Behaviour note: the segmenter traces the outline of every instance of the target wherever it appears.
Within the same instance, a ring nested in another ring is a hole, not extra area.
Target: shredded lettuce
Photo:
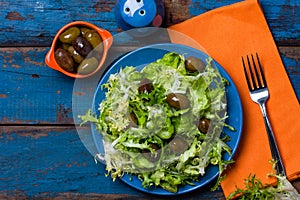
[[[103,135],[105,154],[98,157],[106,161],[106,169],[113,179],[123,176],[124,172],[137,175],[144,187],[161,187],[170,192],[177,192],[179,187],[188,184],[193,185],[193,181],[198,181],[206,172],[206,167],[210,165],[217,165],[220,171],[219,180],[227,164],[233,162],[222,160],[224,152],[231,153],[231,149],[226,143],[228,137],[222,133],[222,128],[227,117],[224,86],[227,82],[212,65],[212,58],[207,58],[205,72],[191,72],[186,69],[184,56],[172,52],[166,54],[160,59],[146,66],[140,72],[133,66],[128,66],[122,69],[118,73],[110,75],[108,82],[102,85],[106,98],[99,104],[99,117],[90,112],[80,117],[84,123],[89,122],[95,123],[99,133]],[[171,93],[183,94],[188,98],[190,105],[187,109],[175,109],[166,102],[166,95]],[[153,90],[148,93],[138,93],[139,83],[144,77],[153,83]],[[208,133],[202,133],[197,126],[200,118],[207,118],[213,122]],[[177,140],[177,152],[172,149],[172,141]],[[132,112],[136,118],[130,118]],[[144,156],[146,151],[150,156]]]

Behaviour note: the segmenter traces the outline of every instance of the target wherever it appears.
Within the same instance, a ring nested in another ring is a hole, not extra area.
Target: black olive
[[[130,113],[129,118],[129,126],[132,127],[137,127],[138,121],[136,115],[134,113]]]
[[[75,50],[81,55],[85,57],[91,52],[93,48],[91,44],[83,37],[81,36],[76,37],[73,41],[72,44]]]
[[[159,146],[155,144],[152,143],[148,145],[150,146],[150,147],[155,150],[155,153],[151,153],[148,149],[142,151],[144,157],[150,161],[154,162],[159,160],[160,156],[160,153]]]
[[[185,95],[177,93],[171,93],[167,95],[166,100],[169,105],[175,108],[180,109],[186,109],[188,108],[190,104],[189,100]]]
[[[210,120],[206,118],[201,118],[199,121],[198,125],[198,129],[203,133],[207,133],[210,125]]]
[[[129,129],[131,127],[138,127],[138,121],[136,115],[132,112],[126,116],[129,121],[129,123],[126,127],[125,130]]]
[[[74,62],[71,55],[68,52],[61,48],[58,48],[55,52],[54,56],[56,61],[60,67],[69,72],[74,72],[75,69],[73,68],[75,67]]]
[[[193,56],[186,58],[185,63],[185,65],[186,69],[192,72],[199,71],[199,72],[203,72],[205,70],[206,64],[201,60],[195,57],[191,57]]]
[[[170,141],[168,145],[171,150],[177,154],[180,154],[187,150],[189,148],[189,144],[188,143],[184,138],[180,136],[177,136],[175,137]]]
[[[153,90],[153,86],[151,81],[149,79],[145,78],[143,78],[140,82],[138,90],[139,94],[145,93],[149,93]]]

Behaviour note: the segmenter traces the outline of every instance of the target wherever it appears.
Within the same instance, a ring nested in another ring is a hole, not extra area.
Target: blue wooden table
[[[116,22],[114,12],[115,0],[68,1],[48,0],[37,1],[29,0],[1,0],[0,5],[0,146],[0,199],[13,198],[46,198],[51,197],[61,199],[69,198],[76,199],[84,198],[89,199],[166,199],[161,197],[144,194],[128,186],[119,180],[112,182],[111,178],[105,176],[105,167],[100,164],[95,164],[93,157],[86,149],[79,138],[74,124],[72,112],[72,91],[75,80],[47,67],[43,61],[57,30],[71,21],[80,20],[87,21],[104,28],[115,34],[122,31]],[[299,100],[300,98],[300,0],[261,0],[263,10],[279,50],[286,69]],[[165,0],[166,17],[163,26],[170,26],[215,8],[237,2],[237,0],[186,0]],[[211,193],[208,188],[204,188],[177,198],[184,199],[225,199],[221,189]],[[294,184],[299,186],[300,181],[295,181]]]

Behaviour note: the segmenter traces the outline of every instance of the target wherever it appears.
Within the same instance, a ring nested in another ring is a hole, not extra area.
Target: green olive
[[[186,58],[185,62],[185,66],[188,71],[194,72],[198,71],[199,72],[203,72],[205,69],[206,65],[203,61],[198,58],[191,56],[187,58]]]
[[[104,52],[104,47],[102,42],[101,44],[97,46],[91,51],[91,55],[99,60],[101,60],[102,57]]]
[[[73,46],[69,46],[68,48],[68,52],[72,55],[72,57],[76,63],[81,63],[83,61],[84,57],[83,57],[75,50]]]
[[[55,52],[54,56],[56,61],[61,68],[69,72],[74,72],[74,66],[75,68],[74,62],[71,55],[68,52],[61,48],[58,48]]]
[[[97,47],[102,41],[102,39],[98,33],[96,33],[98,32],[94,30],[91,30],[87,31],[84,35],[85,39],[91,44],[93,48]]]
[[[174,132],[174,130],[172,129],[168,130],[163,130],[157,133],[157,136],[161,138],[162,139],[167,140],[171,138]]]
[[[184,138],[180,136],[178,136],[174,137],[169,143],[168,146],[171,150],[177,154],[180,154],[187,150],[189,148],[189,144],[188,143]]]
[[[80,31],[82,36],[85,36],[86,33],[92,29],[90,29],[86,27],[80,27]]]
[[[62,43],[62,49],[66,50],[67,52],[68,50],[68,49],[70,46],[70,44],[64,43]]]
[[[198,129],[203,133],[207,133],[210,125],[210,120],[206,118],[201,118],[199,121],[198,125]]]
[[[150,161],[145,157],[141,154],[137,156],[136,156],[131,160],[133,164],[138,168],[136,169],[150,169],[155,167],[156,166],[155,163]]]
[[[167,95],[166,100],[169,105],[177,109],[182,109],[180,110],[186,109],[188,108],[190,104],[189,100],[185,95],[177,93],[171,93]]]
[[[59,36],[59,40],[63,43],[67,43],[71,44],[74,39],[80,35],[80,29],[76,27],[70,27],[61,34]]]
[[[88,74],[92,72],[97,68],[99,63],[98,64],[98,60],[94,57],[89,57],[91,58],[87,58],[82,61],[78,67],[77,73],[78,72],[80,74],[84,74],[82,75]]]

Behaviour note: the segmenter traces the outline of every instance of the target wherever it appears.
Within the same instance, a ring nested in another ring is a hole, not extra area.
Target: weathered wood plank
[[[300,101],[300,47],[279,47],[279,51],[281,55],[282,60],[288,75],[290,79],[296,94],[298,98],[299,103]]]
[[[20,127],[16,129],[15,127],[0,127],[0,141],[1,145],[0,160],[1,171],[0,176],[0,183],[1,193],[11,191],[17,191],[22,192],[26,196],[43,195],[43,193],[64,192],[95,193],[117,193],[134,194],[135,191],[119,181],[113,183],[109,177],[105,177],[105,169],[103,165],[96,165],[92,156],[86,150],[82,144],[76,132],[75,128],[65,127],[45,127],[41,128],[31,127]]]
[[[189,195],[189,194],[184,196],[166,197],[157,196],[142,194],[137,195],[115,194],[98,194],[94,193],[90,194],[90,193],[86,194],[72,193],[60,193],[53,195],[52,193],[43,195],[43,196],[39,195],[31,197],[30,195],[30,197],[20,194],[20,192],[15,192],[13,197],[6,194],[0,194],[0,198],[3,199],[12,200],[19,199],[17,200],[23,199],[44,200],[67,200],[65,199],[80,200],[84,199],[87,200],[151,200],[149,199],[154,200],[152,199],[159,200],[212,200],[210,199],[219,200],[225,200],[225,199],[222,194],[218,195],[213,195],[211,194],[207,195],[199,194],[196,196]]]
[[[43,48],[6,48],[4,49],[0,49],[0,71],[1,75],[0,79],[1,85],[0,92],[1,112],[0,123],[2,124],[17,123],[48,123],[67,124],[73,123],[71,112],[71,104],[73,84],[73,79],[67,77],[58,72],[47,67],[44,63],[44,59],[47,49]]]
[[[0,144],[1,148],[0,155],[0,199],[26,198],[49,199],[47,198],[66,199],[79,199],[83,198],[92,199],[98,198],[111,199],[151,199],[155,197],[138,191],[130,187],[120,180],[112,181],[110,177],[105,177],[105,166],[101,164],[95,164],[93,157],[85,148],[82,144],[78,136],[74,127],[32,126],[0,126]],[[203,190],[199,190],[185,195],[183,199],[225,199],[221,190],[213,193],[206,188]]]
[[[57,30],[70,21],[81,20],[88,21],[106,29],[115,34],[121,31],[116,23],[114,15],[115,0],[65,1],[1,0],[0,5],[0,48],[0,83],[0,147],[0,199],[126,199],[156,199],[156,196],[142,193],[128,186],[121,181],[113,182],[109,177],[105,177],[105,168],[102,164],[95,165],[92,156],[85,148],[77,135],[72,116],[72,92],[74,80],[63,75],[47,67],[44,63],[44,58],[47,51]],[[300,100],[300,4],[298,0],[261,0],[262,7],[277,44],[281,45],[279,49],[288,74],[292,81],[296,94]],[[166,0],[166,15],[164,26],[175,24],[215,8],[233,3],[240,0],[223,0],[217,1],[195,0]],[[224,199],[222,190],[212,193],[206,188],[176,198],[180,199]],[[300,180],[293,183],[300,189]],[[158,199],[175,199],[163,197]],[[20,48],[6,48],[15,46]]]
[[[44,63],[44,57],[49,48],[44,48],[28,47],[26,48],[0,48],[0,80],[1,84],[0,91],[0,120],[0,124],[47,124],[51,123],[58,124],[73,124],[72,107],[72,94],[74,79],[68,77],[58,72],[47,67]],[[279,49],[288,74],[292,81],[295,92],[300,100],[300,65],[299,61],[300,55],[300,47],[280,47]],[[41,95],[43,95],[43,99],[41,102]]]
[[[116,22],[115,17],[115,0],[93,0],[84,2],[80,1],[74,1],[70,2],[64,1],[52,1],[48,0],[40,1],[32,1],[34,0],[22,1],[2,0],[0,4],[0,46],[50,46],[52,40],[57,31],[64,25],[71,21],[80,20],[87,21],[104,28],[115,34],[121,31]],[[261,4],[275,39],[282,44],[296,45],[300,45],[300,6],[298,0],[261,0]],[[164,21],[164,27],[175,24],[215,8],[234,3],[240,0],[223,0],[219,1],[191,0],[184,1],[180,0],[165,0],[166,13],[166,17]]]
[[[96,164],[92,156],[81,143],[74,126],[0,126],[0,144],[1,148],[0,155],[0,199],[75,199],[154,199],[185,199],[190,200],[199,199],[203,200],[210,199],[225,199],[221,189],[211,193],[208,187],[174,198],[160,197],[147,194],[138,191],[130,187],[120,180],[112,181],[110,177],[105,176],[106,173],[104,164]],[[300,192],[299,180],[294,182]]]

